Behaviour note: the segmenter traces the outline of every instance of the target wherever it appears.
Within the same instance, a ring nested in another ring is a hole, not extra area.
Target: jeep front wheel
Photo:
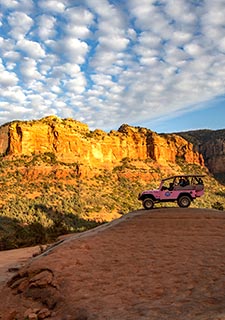
[[[189,207],[191,203],[191,200],[189,196],[184,195],[180,197],[179,198],[177,202],[179,206],[179,207],[186,208],[184,207]]]
[[[154,201],[151,199],[149,198],[147,198],[143,201],[143,205],[146,210],[152,209],[154,205]]]

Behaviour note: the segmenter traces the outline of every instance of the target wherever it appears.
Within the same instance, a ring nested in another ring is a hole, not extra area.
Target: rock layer
[[[29,156],[33,154],[54,153],[58,160],[68,163],[72,162],[87,164],[91,167],[113,167],[119,163],[125,158],[144,160],[151,159],[161,164],[166,164],[168,161],[174,163],[180,158],[191,164],[205,165],[202,155],[193,150],[193,145],[180,136],[174,134],[166,135],[160,135],[148,129],[139,127],[132,127],[125,124],[120,127],[118,131],[112,131],[108,133],[101,130],[90,131],[87,125],[71,119],[61,119],[55,116],[51,116],[40,120],[34,121],[15,121],[5,125],[0,128],[0,153],[9,157],[19,157],[23,155]]]

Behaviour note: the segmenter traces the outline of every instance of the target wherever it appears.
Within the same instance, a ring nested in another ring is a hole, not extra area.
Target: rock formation
[[[225,252],[224,239],[225,217],[216,210],[202,209],[161,208],[151,212],[139,210],[128,214],[110,223],[85,233],[71,235],[60,242],[56,243],[42,254],[28,261],[8,282],[0,285],[1,294],[0,305],[0,319],[5,320],[45,319],[50,320],[178,320],[223,320],[225,313],[225,288],[224,284],[225,276]]]
[[[225,130],[195,130],[197,131],[192,131],[176,133],[178,134],[190,142],[193,143],[195,151],[199,152],[203,155],[206,165],[213,174],[225,174]]]
[[[35,154],[54,153],[58,161],[62,161],[68,163],[80,163],[89,165],[91,167],[107,167],[111,168],[117,165],[124,158],[144,160],[151,159],[161,164],[165,164],[169,162],[175,163],[178,158],[183,159],[186,163],[204,165],[204,161],[202,155],[193,150],[193,145],[180,136],[174,134],[164,135],[160,135],[148,129],[139,127],[133,127],[125,124],[120,127],[118,131],[112,131],[108,133],[101,130],[90,131],[87,125],[71,119],[61,119],[54,116],[50,116],[40,120],[32,121],[16,121],[4,125],[0,127],[0,154],[5,155],[11,158],[19,157],[23,155],[28,156]]]

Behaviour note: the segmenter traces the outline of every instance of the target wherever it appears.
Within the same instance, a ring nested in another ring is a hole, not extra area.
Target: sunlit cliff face
[[[193,145],[181,137],[176,135],[160,135],[147,129],[138,127],[133,127],[126,125],[122,125],[118,131],[111,131],[109,134],[101,130],[90,131],[87,125],[71,119],[60,119],[56,117],[48,117],[41,120],[25,122],[14,122],[1,127],[0,130],[0,153],[5,155],[12,156],[39,154],[50,152],[55,154],[58,160],[66,162],[76,162],[98,167],[106,165],[112,167],[118,164],[122,159],[126,158],[138,160],[144,160],[151,159],[161,164],[165,164],[169,162],[175,163],[178,158],[184,159],[187,163],[205,165],[201,155],[193,150]]]

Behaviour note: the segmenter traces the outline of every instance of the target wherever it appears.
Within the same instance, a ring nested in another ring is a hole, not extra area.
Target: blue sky
[[[0,124],[14,120],[25,120],[38,119],[48,115],[56,115],[63,118],[72,118],[88,124],[91,129],[99,128],[107,131],[118,128],[123,123],[136,126],[143,126],[158,132],[172,132],[205,128],[210,129],[224,128],[225,110],[224,106],[225,82],[225,0],[126,0],[0,0]]]

